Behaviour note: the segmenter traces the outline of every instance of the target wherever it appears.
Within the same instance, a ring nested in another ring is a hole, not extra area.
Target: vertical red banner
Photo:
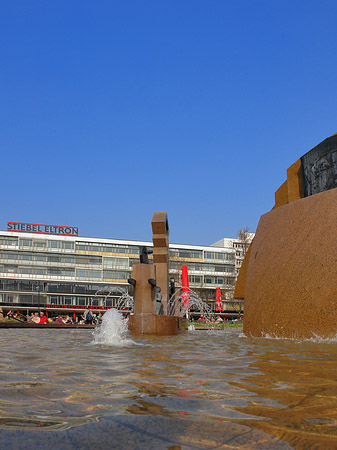
[[[222,310],[222,300],[220,287],[217,287],[216,290],[216,310],[217,312],[221,312]]]
[[[182,300],[184,309],[189,311],[190,309],[189,298],[190,300],[189,291],[188,271],[188,270],[187,266],[182,266],[182,289],[183,295],[182,293],[181,300]]]

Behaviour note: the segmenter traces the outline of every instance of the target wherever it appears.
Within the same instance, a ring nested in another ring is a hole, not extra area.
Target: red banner
[[[216,310],[217,312],[221,312],[222,310],[222,300],[220,287],[217,287],[216,290]]]
[[[183,302],[183,306],[186,311],[188,310],[189,311],[190,310],[189,297],[190,299],[189,292],[189,287],[188,274],[188,270],[187,266],[182,266],[182,291],[183,293],[181,297],[181,301]]]

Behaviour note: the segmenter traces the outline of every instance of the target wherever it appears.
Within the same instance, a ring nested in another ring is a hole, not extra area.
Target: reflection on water
[[[127,346],[93,344],[94,338],[91,330],[28,329],[24,330],[11,329],[1,330],[0,391],[0,447],[25,449],[52,447],[66,449],[84,448],[145,449],[286,449],[337,449],[337,383],[336,378],[337,342],[306,342],[245,338],[239,329],[232,328],[222,331],[188,332],[179,336],[129,339]]]

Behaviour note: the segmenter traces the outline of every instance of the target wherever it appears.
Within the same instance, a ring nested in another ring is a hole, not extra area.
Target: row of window
[[[0,261],[7,263],[23,263],[36,262],[40,264],[42,263],[72,265],[85,265],[83,266],[93,265],[102,267],[102,259],[103,261],[103,268],[106,269],[126,270],[131,268],[134,263],[138,263],[138,259],[130,260],[128,258],[108,257],[80,255],[62,255],[55,253],[43,253],[12,251],[0,250]],[[195,271],[212,272],[223,273],[234,273],[234,265],[219,264],[187,263],[188,271]],[[181,270],[181,263],[170,261],[170,269],[175,270]],[[90,276],[89,278],[85,278],[85,274],[82,276],[83,271],[81,271],[81,279],[90,279],[95,278],[100,279],[100,277],[96,274],[89,272]],[[103,276],[103,278],[115,278],[111,276]]]
[[[24,249],[51,250],[56,250],[75,251],[77,250],[89,252],[113,253],[139,255],[139,247],[137,246],[113,244],[69,241],[39,239],[30,239],[14,237],[0,236],[0,245],[10,247],[18,247]]]
[[[204,258],[205,260],[218,261],[233,261],[234,259],[234,253],[223,253],[206,251],[204,253]]]
[[[15,247],[19,246],[20,248],[27,249],[48,250],[46,249],[52,250],[56,250],[73,251],[75,248],[75,242],[71,241],[61,241],[57,240],[57,241],[52,240],[40,239],[30,239],[14,237],[0,236],[0,245],[10,247]]]
[[[233,286],[235,282],[235,279],[233,278],[216,277],[206,276],[204,278],[204,284],[219,285],[219,286],[224,285]]]
[[[26,280],[6,279],[0,279],[0,291],[24,291],[37,292],[39,288],[39,290],[44,293],[64,293],[73,294],[71,293],[80,294],[95,295],[96,291],[102,290],[102,285],[98,284],[76,283],[57,282],[35,281]],[[123,289],[127,288],[124,285]]]
[[[216,265],[200,263],[187,263],[183,265],[186,265],[189,271],[213,272],[222,273],[226,272],[233,273],[234,273],[235,267],[233,263],[233,265],[229,264],[226,265],[222,264],[216,264]],[[177,262],[171,261],[170,264],[170,269],[174,270],[178,270],[181,271],[182,265],[182,264]]]
[[[127,271],[99,270],[79,269],[60,267],[48,267],[22,266],[0,265],[0,273],[12,273],[24,275],[32,275],[56,277],[60,277],[75,278],[79,280],[98,281],[103,281],[104,279],[125,280],[131,277],[131,272]]]
[[[202,259],[203,257],[203,252],[200,250],[196,250],[178,249],[170,249],[169,254],[170,252],[170,256],[174,257],[185,258],[190,259],[188,258],[195,259]]]
[[[76,250],[91,252],[114,253],[121,254],[126,254],[139,255],[139,247],[137,246],[126,245],[112,244],[103,243],[81,242],[76,242]]]
[[[77,297],[71,296],[73,297],[63,296],[48,296],[48,302],[52,305],[65,305],[72,306],[70,305],[81,306],[100,306],[115,307],[119,306],[118,304],[119,298],[117,297],[102,298],[92,297]]]
[[[105,253],[110,253],[130,255],[139,255],[139,246],[115,244],[72,241],[68,241],[41,239],[32,239],[4,236],[0,236],[0,245],[10,247],[18,247],[26,250],[28,249],[72,252],[79,251]],[[203,259],[210,261],[234,261],[234,253],[204,251],[200,250],[176,249],[170,249],[170,256],[189,259]]]
[[[55,267],[44,267],[24,266],[4,265],[0,265],[0,273],[6,274],[10,274],[10,273],[14,274],[27,275],[48,276],[52,277],[56,276],[69,277],[75,277],[75,268]]]
[[[46,304],[57,305],[80,306],[100,306],[115,307],[119,306],[117,297],[102,298],[92,297],[61,296],[57,295],[57,296],[52,295],[47,297],[40,297],[39,301],[35,295],[31,294],[0,294],[0,303],[6,303],[17,304],[21,306],[29,306],[34,305],[35,307],[39,304],[42,308]]]
[[[108,298],[92,296],[76,296],[54,295],[43,296],[39,299],[33,294],[9,294],[5,293],[0,295],[0,304],[17,304],[18,307],[23,306],[27,307],[40,305],[42,309],[44,305],[49,304],[53,305],[80,306],[96,306],[119,307],[119,300],[118,296]],[[224,302],[222,307],[226,310],[243,310],[243,305],[238,302],[238,304],[228,303]],[[213,310],[215,307],[214,303],[211,306]],[[64,314],[68,313],[65,309]],[[80,309],[77,313],[81,313]]]
[[[226,286],[234,286],[235,282],[235,278],[229,277],[209,276],[189,275],[189,286],[192,287],[200,287],[203,285]],[[179,278],[178,284],[182,284],[181,276]]]
[[[102,265],[102,257],[98,256],[74,255],[64,255],[49,253],[27,252],[12,251],[0,250],[0,260],[4,261],[8,261],[21,263],[32,262],[38,262],[66,264],[77,265]]]
[[[112,269],[129,269],[132,264],[130,263],[128,258],[108,257],[85,255],[62,255],[55,253],[43,253],[12,251],[0,250],[0,261],[18,263],[34,262],[43,263],[41,262],[50,263],[55,263],[73,265],[91,265],[102,266],[102,260],[103,262],[103,268]],[[132,260],[133,264],[135,262],[140,262],[137,260]]]

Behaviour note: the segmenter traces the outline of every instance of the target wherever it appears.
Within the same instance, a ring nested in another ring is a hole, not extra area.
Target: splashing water
[[[103,317],[102,324],[93,331],[94,339],[93,344],[109,345],[114,346],[126,346],[135,343],[128,336],[129,332],[127,324],[128,320],[123,318],[123,316],[120,312],[115,309],[110,309],[105,313]]]
[[[206,318],[210,319],[212,312],[210,306],[202,300],[198,294],[190,288],[186,288],[188,296],[188,302],[184,305],[183,299],[185,294],[187,293],[183,293],[182,288],[181,288],[175,292],[168,301],[168,315],[177,315],[181,317],[185,316],[189,311],[189,307],[193,311],[200,311]]]
[[[95,292],[96,297],[100,296],[104,296],[104,307],[107,303],[107,299],[110,297],[113,298],[114,296],[119,295],[119,297],[116,301],[115,306],[120,309],[127,309],[133,312],[134,302],[133,297],[129,295],[126,289],[118,286],[108,285],[103,288]]]

